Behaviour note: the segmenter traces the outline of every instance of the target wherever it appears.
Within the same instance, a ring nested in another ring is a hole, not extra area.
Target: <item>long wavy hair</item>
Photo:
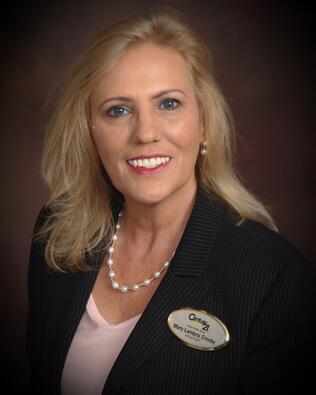
[[[196,175],[198,184],[211,194],[219,196],[229,205],[238,218],[237,225],[241,223],[247,218],[261,222],[273,230],[277,230],[270,214],[261,202],[243,186],[235,170],[234,155],[236,145],[234,128],[231,113],[224,97],[215,79],[211,55],[207,46],[191,28],[182,14],[173,8],[167,7],[158,7],[141,16],[135,15],[108,27],[99,34],[90,46],[69,69],[63,87],[58,103],[46,129],[41,169],[44,182],[48,187],[50,194],[45,206],[50,211],[39,230],[34,235],[35,239],[45,238],[45,259],[49,266],[55,270],[86,271],[91,269],[85,261],[86,254],[92,254],[101,241],[108,240],[113,230],[112,208],[115,191],[103,167],[92,141],[89,126],[89,99],[94,85],[112,69],[131,46],[151,43],[172,49],[181,55],[186,63],[195,88],[195,92],[201,113],[202,126],[207,145],[207,155],[198,157],[196,164]]]

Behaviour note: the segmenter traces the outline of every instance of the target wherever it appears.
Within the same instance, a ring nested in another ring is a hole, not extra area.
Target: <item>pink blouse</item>
[[[115,325],[110,324],[106,322],[99,312],[95,304],[92,294],[91,293],[84,313],[73,339],[66,359],[62,374],[61,391],[62,395],[100,395],[102,391],[104,384],[115,361],[129,336],[141,315],[140,314],[128,320]]]

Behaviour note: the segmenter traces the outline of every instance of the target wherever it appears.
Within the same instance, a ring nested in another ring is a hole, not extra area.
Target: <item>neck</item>
[[[181,235],[185,227],[191,213],[194,204],[197,187],[195,180],[194,183],[173,193],[171,196],[156,204],[143,204],[128,198],[125,199],[125,204],[124,215],[122,219],[124,233],[133,244],[143,243],[147,241],[148,245],[152,245],[155,241],[159,241],[163,239],[167,236],[169,240],[173,239],[178,242]]]

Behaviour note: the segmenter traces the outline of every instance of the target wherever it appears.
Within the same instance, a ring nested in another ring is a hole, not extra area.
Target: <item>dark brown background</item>
[[[217,77],[233,110],[239,134],[238,164],[245,183],[253,191],[270,207],[281,232],[310,260],[315,260],[314,227],[315,213],[313,183],[314,130],[313,125],[311,55],[313,51],[311,37],[311,10],[305,5],[279,5],[275,2],[237,1],[221,1],[205,2],[180,0],[162,4],[173,5],[183,11],[195,29],[209,45],[214,56]],[[39,169],[42,146],[43,130],[49,112],[43,108],[49,89],[58,81],[64,69],[101,28],[134,12],[142,11],[145,5],[159,3],[142,1],[105,1],[91,0],[87,1],[59,1],[40,3],[31,2],[2,4],[2,24],[1,143],[2,196],[1,239],[2,262],[1,283],[1,306],[4,316],[2,321],[3,365],[12,390],[22,393],[27,377],[27,365],[24,353],[24,338],[27,308],[26,276],[32,229],[38,212],[48,195],[41,182]]]

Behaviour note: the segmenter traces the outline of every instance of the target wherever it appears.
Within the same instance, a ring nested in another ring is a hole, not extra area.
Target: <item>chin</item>
[[[149,205],[153,205],[158,204],[165,200],[173,194],[173,190],[168,188],[164,188],[160,187],[152,188],[143,188],[140,190],[134,191],[131,193],[127,193],[123,195],[128,196],[130,200],[132,200],[140,204]]]

